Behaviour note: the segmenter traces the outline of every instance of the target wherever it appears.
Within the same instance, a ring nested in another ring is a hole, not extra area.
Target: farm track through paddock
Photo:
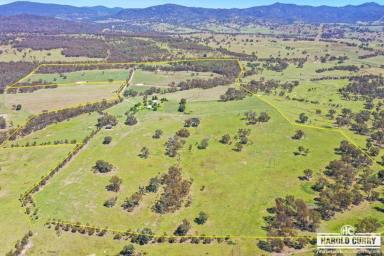
[[[308,128],[332,131],[339,133],[339,134],[361,150],[365,154],[376,164],[378,164],[371,157],[348,136],[344,132],[337,128],[327,128],[310,125],[300,124],[293,122],[278,108],[260,95],[255,95],[254,92],[248,91],[251,95],[253,95],[276,110],[289,124],[295,127],[304,127]],[[236,60],[240,68],[240,72],[236,79],[235,84],[236,86],[241,87],[247,90],[240,82],[244,72],[244,68],[238,59],[229,59],[200,59],[178,60],[172,61],[150,62],[136,62],[123,63],[126,64],[164,64],[172,62],[195,61],[222,60]],[[183,238],[181,237],[190,238],[201,238],[205,237],[214,238],[225,238],[229,237],[235,239],[255,239],[253,240],[272,238],[283,238],[281,237],[249,236],[212,235],[212,236],[207,235],[169,236],[165,235],[165,237],[172,238]],[[52,221],[52,224],[66,224],[84,228],[106,229],[108,231],[114,234],[119,233],[128,233],[132,235],[140,235],[141,233],[97,227],[98,226],[80,224],[63,221]],[[75,147],[68,155],[72,154],[68,159],[64,159],[56,168],[59,170],[71,162],[72,159],[78,155],[81,151],[92,138],[92,135],[88,141]],[[48,180],[44,180],[51,175],[51,171],[46,175],[30,189],[25,192],[21,197],[21,199],[25,198],[30,195],[39,192],[41,190],[36,188],[42,184],[44,186],[48,184]],[[122,85],[116,93],[116,99],[122,100],[121,92],[129,85],[129,82]],[[79,65],[77,64],[48,64],[51,65]],[[151,237],[164,237],[164,235],[157,235],[155,234]],[[296,239],[300,237],[307,238],[311,236],[295,236]],[[38,145],[42,147],[55,146],[53,145]],[[133,72],[129,80],[130,81],[132,80]],[[85,65],[94,65],[92,64],[82,64]],[[22,126],[17,129],[22,129]]]

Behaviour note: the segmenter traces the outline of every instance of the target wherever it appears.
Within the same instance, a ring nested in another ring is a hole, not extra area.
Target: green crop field
[[[129,71],[122,69],[109,69],[105,70],[91,70],[71,72],[56,74],[44,74],[36,73],[32,75],[27,78],[20,81],[22,83],[27,82],[25,83],[39,82],[46,83],[63,84],[74,85],[87,83],[92,82],[108,82],[112,83],[116,81],[123,81],[127,79],[129,75]]]

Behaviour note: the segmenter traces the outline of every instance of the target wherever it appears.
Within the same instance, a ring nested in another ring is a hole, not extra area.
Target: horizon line
[[[364,2],[360,4],[335,5],[329,5],[325,4],[319,5],[301,4],[291,3],[293,2],[287,3],[282,3],[278,1],[270,4],[253,5],[248,7],[241,7],[243,8],[233,7],[226,8],[218,7],[209,7],[195,6],[197,5],[192,6],[180,4],[169,2],[167,3],[150,5],[145,7],[128,7],[116,6],[94,5],[81,5],[65,4],[50,2],[30,1],[19,0],[21,1],[15,1],[7,2],[2,4],[0,0],[0,6],[17,3],[30,3],[43,4],[52,5],[71,6],[73,7],[84,8],[101,7],[113,9],[113,8],[132,9],[142,9],[154,7],[158,6],[171,5],[193,8],[214,9],[221,9],[225,10],[238,9],[246,9],[256,7],[265,7],[274,5],[278,4],[287,5],[292,5],[306,7],[324,7],[339,8],[351,6],[355,6],[355,7],[364,5],[369,4],[376,4],[382,6],[384,5],[374,1],[370,1]]]

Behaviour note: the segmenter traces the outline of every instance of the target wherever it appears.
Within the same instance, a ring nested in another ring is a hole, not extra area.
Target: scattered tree
[[[301,113],[299,116],[299,118],[298,122],[301,123],[306,123],[307,122],[309,118],[308,117],[305,113]]]
[[[231,138],[229,134],[225,134],[225,136],[224,134],[220,140],[221,143],[226,144],[230,144],[231,142]]]
[[[204,212],[200,212],[198,216],[196,217],[194,221],[198,224],[200,225],[204,224],[207,220],[208,219],[208,215]]]
[[[186,107],[186,103],[187,103],[186,99],[182,98],[179,103],[178,111],[181,112],[185,112]]]
[[[296,132],[292,137],[292,139],[299,140],[303,138],[304,136],[304,132],[301,130],[297,130]]]
[[[207,138],[203,138],[205,139],[202,139],[198,146],[198,149],[206,149],[208,146],[209,139]]]
[[[146,147],[142,147],[142,149],[140,151],[139,156],[144,159],[147,159],[149,157],[150,153],[148,148]]]
[[[109,172],[113,170],[113,165],[109,163],[106,161],[102,160],[98,160],[95,165],[94,168],[95,171],[101,173],[105,173]]]
[[[103,205],[108,208],[110,208],[114,207],[115,203],[116,205],[117,197],[113,197],[105,201]]]
[[[119,253],[120,256],[135,256],[135,249],[133,245],[131,244],[125,246],[124,247]]]
[[[176,135],[183,138],[186,138],[190,136],[190,132],[185,128],[184,128],[180,129],[180,130],[176,132]]]
[[[151,137],[155,139],[159,139],[163,133],[163,131],[159,129],[156,129],[154,135]]]
[[[118,192],[120,190],[120,186],[122,182],[122,179],[117,176],[112,176],[110,180],[110,185],[109,183],[106,187],[108,191]]]
[[[185,120],[184,127],[198,127],[200,123],[200,119],[195,117],[194,118],[190,118]]]

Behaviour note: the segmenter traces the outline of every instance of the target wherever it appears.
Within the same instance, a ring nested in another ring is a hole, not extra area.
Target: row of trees
[[[10,251],[7,254],[6,252],[6,256],[17,256],[22,255],[22,253],[24,249],[28,244],[30,239],[33,235],[33,233],[31,230],[24,235],[22,239],[17,241],[14,247],[15,247],[15,249]]]
[[[36,185],[26,192],[21,195],[20,196],[19,200],[21,203],[22,207],[26,207],[26,212],[27,214],[32,213],[37,213],[34,211],[30,210],[30,208],[34,209],[35,205],[35,204],[32,198],[32,195],[37,192],[43,187],[47,184],[47,182],[67,164],[84,146],[88,143],[90,139],[94,137],[100,130],[98,127],[97,129],[92,131],[89,135],[85,137],[82,143],[78,145],[69,153],[68,154],[65,159],[60,162],[59,164],[49,171],[49,173],[40,180]]]
[[[248,90],[256,93],[260,91],[261,92],[271,93],[277,89],[281,89],[288,92],[292,92],[293,88],[294,88],[299,85],[299,81],[295,81],[285,82],[283,83],[277,80],[267,80],[261,79],[259,80],[252,80],[245,86]]]
[[[53,123],[61,122],[68,119],[75,117],[81,114],[104,110],[120,102],[120,99],[117,99],[113,101],[108,101],[104,100],[100,102],[90,104],[82,105],[75,107],[69,108],[56,111],[46,112],[30,118],[23,128],[12,134],[9,140],[14,140],[18,136],[25,136],[35,131],[40,130]]]
[[[357,66],[353,65],[337,65],[339,66],[335,66],[327,68],[321,68],[316,70],[315,72],[317,73],[321,73],[323,72],[336,70],[341,71],[345,71],[356,72],[360,70],[361,69]]]

